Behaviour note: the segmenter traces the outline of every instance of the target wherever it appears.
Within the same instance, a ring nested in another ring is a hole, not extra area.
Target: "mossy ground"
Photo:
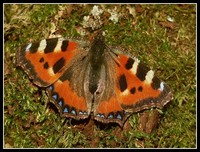
[[[93,126],[94,134],[85,134],[80,131],[74,131],[70,124],[66,125],[69,119],[63,118],[49,105],[47,97],[44,90],[35,86],[29,81],[28,77],[20,68],[16,67],[16,52],[20,46],[26,44],[30,41],[38,41],[49,36],[52,31],[52,25],[56,25],[56,32],[64,37],[69,36],[78,36],[78,30],[82,28],[83,17],[89,15],[92,9],[93,5],[68,5],[57,5],[22,4],[18,5],[14,4],[5,4],[4,7],[4,147],[9,148],[55,148],[79,148],[102,147],[139,148],[143,147],[148,148],[196,148],[196,4],[171,4],[113,5],[97,5],[103,9],[118,10],[122,15],[117,23],[113,23],[109,18],[111,14],[105,13],[102,20],[103,22],[102,30],[106,31],[106,39],[109,44],[124,47],[156,71],[156,75],[167,83],[171,88],[175,98],[164,108],[158,127],[150,134],[144,133],[137,129],[138,118],[139,114],[133,114],[128,120],[133,128],[128,131],[124,132],[121,139],[115,131],[116,126],[109,125],[101,129],[97,126]],[[64,13],[60,14],[62,10]]]

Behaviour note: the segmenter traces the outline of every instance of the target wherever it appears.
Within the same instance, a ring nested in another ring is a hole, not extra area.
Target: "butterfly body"
[[[105,40],[101,33],[98,33],[93,39],[91,43],[88,41],[84,41],[84,42],[71,39],[67,40],[62,38],[56,38],[43,40],[37,43],[31,43],[26,46],[17,52],[17,59],[18,65],[22,67],[37,86],[42,87],[47,87],[47,93],[51,100],[59,110],[62,115],[76,119],[83,119],[88,118],[90,114],[93,114],[95,119],[104,123],[115,122],[122,126],[127,118],[129,116],[134,112],[136,112],[153,107],[161,108],[172,99],[172,94],[169,86],[154,76],[154,72],[146,67],[136,58],[132,58],[126,55],[118,53],[105,44]]]

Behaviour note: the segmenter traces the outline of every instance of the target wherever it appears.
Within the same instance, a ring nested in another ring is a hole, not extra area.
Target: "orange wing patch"
[[[65,40],[62,38],[55,38],[51,39],[43,40],[41,42],[37,43],[30,43],[26,48],[18,53],[19,58],[18,60],[18,64],[26,69],[26,70],[33,82],[39,86],[40,86],[44,87],[49,85],[56,81],[63,73],[66,66],[73,58],[78,52],[78,48],[77,50],[78,45],[76,42],[72,42],[67,40]]]

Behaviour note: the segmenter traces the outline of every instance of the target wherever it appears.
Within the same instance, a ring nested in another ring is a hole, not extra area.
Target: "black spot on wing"
[[[128,70],[132,68],[134,61],[132,58],[129,58],[127,61],[126,65],[125,66],[126,69]]]
[[[43,65],[44,69],[48,69],[49,67],[49,66],[48,62],[47,62]]]
[[[61,51],[63,51],[63,52],[67,50],[68,45],[69,41],[67,40],[65,40],[62,42]]]
[[[135,94],[136,90],[136,88],[134,87],[130,89],[130,93],[132,94]]]
[[[32,43],[32,44],[29,50],[30,53],[36,53],[40,44],[41,43]]]
[[[156,78],[158,77],[153,77],[152,82],[151,84],[152,88],[156,90],[160,88],[160,83],[161,83],[160,79]]]
[[[146,80],[145,79],[145,77],[147,73],[150,69],[145,66],[145,65],[141,63],[139,64],[138,64],[136,76],[142,81]]]
[[[122,92],[127,89],[127,83],[125,75],[124,74],[120,76],[118,82],[119,80],[119,85],[121,92]]]
[[[39,62],[41,63],[44,62],[44,58],[42,58],[44,57],[40,58]]]
[[[62,67],[63,67],[65,63],[65,59],[63,57],[61,58],[53,65],[53,70],[55,75]]]
[[[139,92],[142,92],[143,88],[142,86],[139,86],[138,89]]]
[[[53,52],[55,48],[56,47],[58,42],[58,38],[53,38],[51,39],[46,39],[46,44],[47,42],[46,49],[45,47],[44,52],[45,54]]]

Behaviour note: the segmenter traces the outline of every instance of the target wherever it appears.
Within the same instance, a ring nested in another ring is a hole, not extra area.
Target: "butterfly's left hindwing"
[[[93,98],[91,93],[86,90],[85,85],[87,85],[88,80],[87,79],[87,68],[89,64],[87,56],[88,51],[84,52],[83,50],[83,52],[77,55],[70,64],[58,81],[57,81],[53,84],[47,89],[48,93],[51,98],[56,104],[60,111],[63,115],[77,119],[81,119],[86,118],[88,117],[91,111],[91,107]]]

